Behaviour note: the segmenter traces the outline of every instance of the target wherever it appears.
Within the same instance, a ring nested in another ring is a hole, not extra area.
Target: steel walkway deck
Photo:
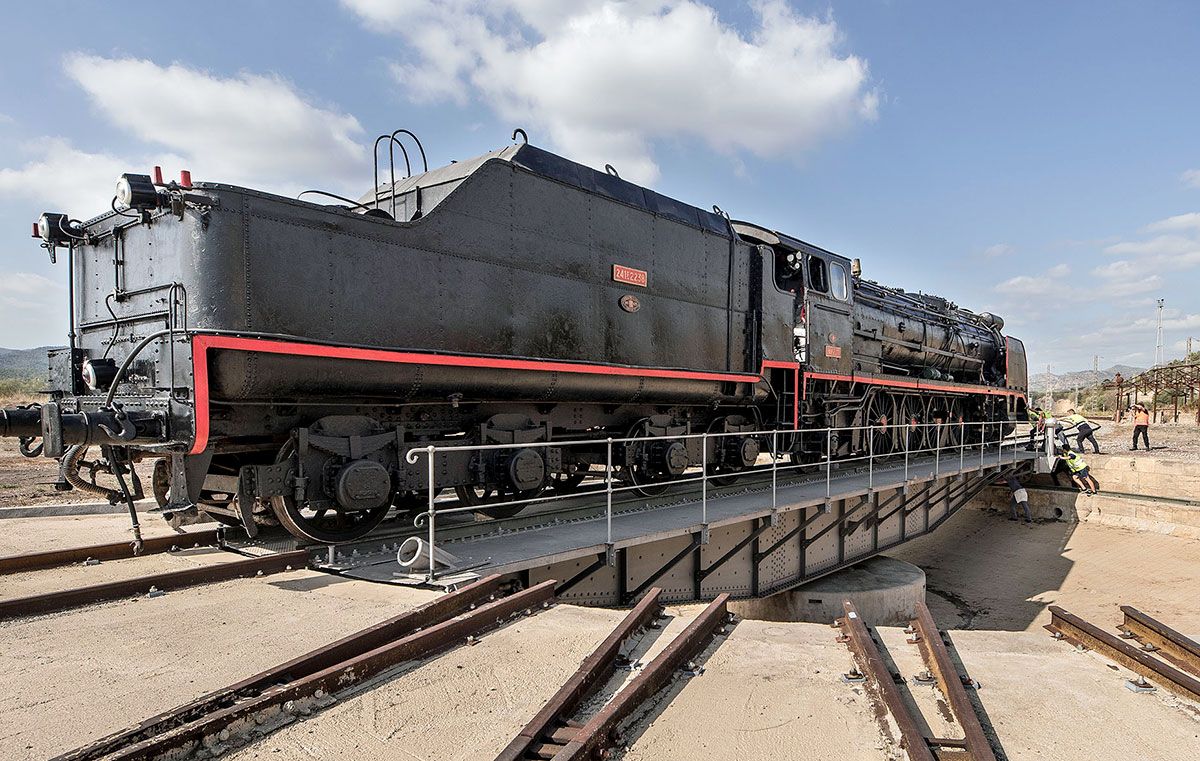
[[[931,531],[1000,475],[1029,469],[1039,455],[1009,446],[968,449],[958,457],[917,458],[846,472],[821,472],[797,481],[794,476],[785,484],[781,469],[773,504],[770,482],[707,498],[707,509],[699,495],[689,494],[672,503],[612,513],[610,545],[606,515],[559,523],[549,514],[546,523],[518,530],[488,529],[489,523],[478,523],[478,531],[465,538],[438,540],[438,548],[454,556],[448,568],[438,570],[442,583],[454,583],[483,574],[518,574],[528,585],[549,578],[565,579],[558,590],[561,597],[597,604],[623,604],[651,585],[663,587],[665,600],[710,599],[725,591],[737,596],[768,594],[816,578]],[[424,574],[409,574],[396,563],[393,552],[364,555],[330,569],[351,577],[408,584],[424,582]]]

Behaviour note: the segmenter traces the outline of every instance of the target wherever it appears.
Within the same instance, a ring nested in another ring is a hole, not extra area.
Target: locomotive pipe
[[[34,407],[0,409],[0,437],[14,437],[27,438],[40,436],[42,432],[40,408]]]
[[[101,410],[83,413],[63,413],[57,403],[52,402],[36,407],[0,409],[0,436],[27,439],[42,436],[45,456],[56,458],[65,454],[67,446],[94,444],[124,446],[136,440],[157,439],[158,419],[157,414],[136,413],[129,416],[119,409]]]

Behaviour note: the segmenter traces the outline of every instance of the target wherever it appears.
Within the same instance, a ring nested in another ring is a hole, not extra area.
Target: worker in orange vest
[[[1135,404],[1133,408],[1134,428],[1133,432],[1132,451],[1138,450],[1137,442],[1140,433],[1146,450],[1150,450],[1150,446],[1148,440],[1148,429],[1150,422],[1150,415],[1146,407],[1140,404]]]

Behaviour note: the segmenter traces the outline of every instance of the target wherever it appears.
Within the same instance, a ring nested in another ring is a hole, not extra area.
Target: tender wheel
[[[567,470],[550,474],[550,486],[557,493],[563,494],[575,492],[589,474],[590,464],[582,459],[569,462],[564,462],[564,466]]]
[[[499,491],[490,486],[483,487],[477,486],[456,486],[455,491],[457,496],[464,505],[473,506],[484,506],[491,502],[495,502],[530,499],[537,496],[542,490],[540,488],[509,493]],[[512,517],[520,513],[530,505],[521,504],[495,507],[482,507],[474,512],[485,517],[502,519]]]
[[[571,493],[577,490],[577,489],[587,476],[586,469],[572,473],[556,473],[551,475],[551,488],[558,493]]]
[[[724,462],[720,464],[712,463],[708,466],[709,481],[718,486],[730,485],[736,482],[747,468],[751,467],[763,449],[757,439],[747,436],[745,437],[718,437],[709,440],[716,442],[716,448],[722,451]],[[707,432],[712,434],[723,430],[726,418],[717,418],[709,424]]]
[[[170,484],[169,460],[166,458],[159,458],[155,463],[152,474],[152,493],[159,508],[165,508],[168,503]]]
[[[317,543],[333,544],[351,541],[362,537],[378,526],[384,519],[391,508],[391,500],[385,500],[380,506],[363,510],[347,510],[330,501],[314,506],[307,503],[298,504],[292,496],[278,495],[271,497],[272,509],[282,525],[295,536]],[[277,463],[289,460],[294,452],[294,445],[290,440],[280,451],[276,459]]]
[[[425,510],[428,505],[428,490],[418,490],[416,491],[406,490],[398,493],[393,503],[400,512],[407,513],[420,512]],[[442,493],[442,488],[435,489],[435,498]]]
[[[645,497],[652,497],[660,495],[667,491],[670,486],[669,481],[674,477],[667,473],[659,474],[648,472],[639,465],[621,467],[618,476],[624,482],[638,487],[633,492]],[[669,446],[682,442],[656,441],[654,436],[643,441],[629,442],[624,446],[635,448],[635,460],[644,459],[646,448],[658,444]],[[633,425],[626,434],[626,438],[647,437],[650,424],[649,419],[643,419]],[[664,456],[672,456],[675,451],[664,453]]]

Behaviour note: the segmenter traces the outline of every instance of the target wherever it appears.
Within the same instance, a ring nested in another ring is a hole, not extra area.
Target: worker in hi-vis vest
[[[1100,427],[1072,409],[1068,409],[1068,414],[1061,419],[1066,429],[1074,428],[1078,431],[1077,442],[1077,448],[1081,454],[1085,449],[1085,442],[1090,442],[1094,449],[1095,453],[1100,454],[1100,447],[1093,433]]]
[[[1081,456],[1068,447],[1063,450],[1061,457],[1066,464],[1073,480],[1085,494],[1090,495],[1099,492],[1099,484],[1091,474],[1088,466]]]
[[[1030,425],[1028,445],[1025,450],[1032,451],[1035,449],[1035,442],[1037,437],[1045,432],[1045,423],[1047,416],[1044,410],[1039,406],[1035,406],[1027,409],[1027,414]]]

